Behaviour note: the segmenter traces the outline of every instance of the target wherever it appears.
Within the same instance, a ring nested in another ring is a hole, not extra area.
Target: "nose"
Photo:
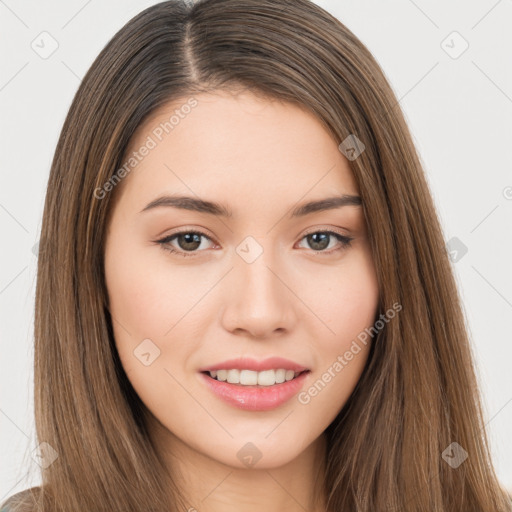
[[[225,329],[235,334],[245,334],[255,338],[265,338],[284,334],[297,324],[298,318],[296,309],[301,303],[293,293],[298,283],[289,283],[284,272],[277,269],[275,264],[267,259],[265,252],[255,261],[248,263],[240,258],[235,260],[235,266],[229,277],[229,282],[226,282],[225,305],[222,311],[222,324]]]

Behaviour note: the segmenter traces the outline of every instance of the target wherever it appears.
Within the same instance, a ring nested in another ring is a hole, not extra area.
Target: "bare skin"
[[[159,142],[152,131],[188,98],[166,105],[141,126],[130,143],[130,152],[139,149],[150,135],[157,143],[124,180],[109,226],[105,256],[105,271],[117,349],[128,378],[148,409],[150,434],[173,472],[191,508],[206,512],[296,512],[325,510],[324,497],[314,495],[321,489],[325,456],[324,431],[339,413],[361,376],[370,346],[365,344],[337,373],[332,365],[347,352],[359,333],[372,326],[378,305],[378,286],[361,205],[347,205],[292,218],[291,211],[302,203],[345,194],[359,195],[348,161],[320,122],[311,113],[291,104],[265,100],[246,92],[239,95],[218,92],[194,96],[199,103]],[[302,388],[302,403],[297,395],[273,410],[259,411],[242,410],[223,401],[206,386],[200,368],[244,355],[259,360],[280,355],[310,369]],[[229,218],[165,205],[142,211],[148,203],[163,195],[185,195],[221,203],[233,212]],[[160,353],[148,366],[133,351],[147,338]],[[164,245],[179,252],[172,254],[156,242],[177,232],[191,230],[204,233],[193,247],[191,235],[173,238]],[[239,454],[251,442],[262,457],[251,466]],[[249,262],[241,256],[240,247],[260,256]],[[307,392],[320,378],[325,384],[316,394]],[[345,247],[331,232],[354,239]],[[331,379],[322,377],[331,368]]]

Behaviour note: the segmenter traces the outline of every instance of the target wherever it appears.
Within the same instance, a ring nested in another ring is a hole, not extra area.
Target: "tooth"
[[[282,369],[277,369],[279,370],[275,371],[275,382],[278,383],[283,383],[285,380],[286,370]]]
[[[240,383],[240,370],[236,369],[231,369],[227,371],[227,382],[229,383],[236,384]]]
[[[292,370],[287,370],[285,376],[285,380],[288,381],[293,379],[295,374],[296,373]]]
[[[267,386],[274,385],[275,383],[275,371],[273,370],[265,370],[267,371],[263,371],[259,372],[257,376],[258,384],[263,386]]]
[[[236,384],[252,386],[256,385],[263,386],[271,386],[275,384],[280,384],[286,381],[289,381],[298,376],[302,372],[296,372],[292,370],[278,369],[276,370],[272,369],[259,372],[250,370],[228,369],[217,370],[209,371],[210,376],[215,379],[233,384]]]
[[[258,372],[249,370],[241,370],[240,373],[239,380],[240,384],[247,385],[257,385],[258,381]]]

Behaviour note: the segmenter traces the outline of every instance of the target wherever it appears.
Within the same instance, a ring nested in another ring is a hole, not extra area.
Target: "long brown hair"
[[[328,511],[502,512],[511,508],[492,468],[464,317],[437,215],[419,158],[398,102],[374,57],[345,25],[309,0],[200,0],[196,3],[174,0],[152,5],[128,22],[101,51],[82,81],[64,123],[51,168],[45,202],[38,265],[35,313],[35,417],[38,442],[47,443],[59,456],[42,471],[42,485],[16,495],[22,510],[53,511],[90,511],[187,510],[178,489],[151,442],[144,421],[144,405],[133,390],[116,353],[104,277],[103,260],[107,221],[120,186],[98,198],[98,192],[122,167],[126,150],[137,127],[160,107],[170,101],[220,89],[247,89],[266,98],[285,100],[306,107],[319,118],[338,145],[352,134],[366,145],[359,157],[349,162],[359,188],[380,288],[380,313],[398,301],[403,309],[373,339],[368,363],[350,399],[327,430],[325,495]],[[459,445],[469,457],[456,468],[447,463],[443,453]]]

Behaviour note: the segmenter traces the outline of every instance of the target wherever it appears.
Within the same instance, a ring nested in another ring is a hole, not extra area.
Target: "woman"
[[[45,204],[36,289],[35,360],[36,429],[41,448],[43,486],[20,493],[4,504],[11,510],[199,510],[426,511],[506,511],[511,507],[492,469],[461,306],[432,199],[408,129],[390,87],[372,55],[342,23],[308,0],[204,0],[193,5],[173,0],[150,7],[126,24],[104,48],[83,80],[65,121],[52,166]]]

